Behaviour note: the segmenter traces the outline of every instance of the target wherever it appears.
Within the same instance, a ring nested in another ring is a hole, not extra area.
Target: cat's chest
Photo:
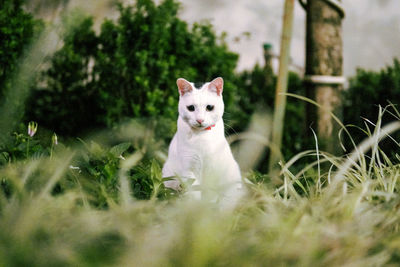
[[[182,138],[180,146],[185,150],[192,153],[202,157],[203,158],[211,158],[217,154],[222,151],[226,143],[225,137],[223,135],[222,137],[215,134],[207,133],[199,135],[187,135]]]

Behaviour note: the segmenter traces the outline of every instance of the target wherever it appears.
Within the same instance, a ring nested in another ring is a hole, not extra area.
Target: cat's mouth
[[[211,130],[212,127],[215,127],[215,124],[211,125],[201,124],[194,124],[196,125],[192,125],[192,129],[197,130]]]
[[[215,124],[203,123],[194,122],[190,120],[188,119],[190,118],[184,118],[184,120],[191,129],[197,131],[210,130],[213,126],[214,128]]]
[[[202,129],[206,127],[208,127],[204,124],[196,124],[192,125],[192,128],[200,130],[198,129]]]
[[[188,124],[192,127],[190,128],[197,129],[201,129],[205,127],[205,124],[203,123],[200,124],[196,122],[194,123],[190,123]]]

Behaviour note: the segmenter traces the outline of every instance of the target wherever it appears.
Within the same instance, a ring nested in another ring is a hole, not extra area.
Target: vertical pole
[[[274,76],[272,62],[273,57],[272,44],[268,43],[264,43],[263,47],[264,51],[264,55],[265,65],[264,64],[263,74],[265,78],[265,88],[272,88],[273,86],[274,80]]]
[[[344,11],[339,9],[329,1],[313,0],[308,0],[306,6],[307,17],[306,22],[306,77],[311,77],[307,83],[307,97],[314,100],[322,106],[322,108],[317,108],[311,104],[307,104],[307,128],[312,125],[316,126],[320,149],[336,154],[340,148],[336,140],[338,132],[338,126],[330,115],[331,111],[340,117],[340,90],[343,84],[334,81],[342,76],[343,49],[342,42],[342,28],[341,23],[344,15]],[[311,79],[320,76],[326,79]]]
[[[285,0],[283,20],[283,29],[281,37],[279,67],[277,84],[275,98],[272,131],[272,137],[270,153],[269,170],[271,177],[276,178],[276,175],[279,170],[279,166],[278,164],[281,158],[280,153],[285,110],[286,104],[286,97],[288,77],[288,68],[290,56],[290,46],[292,34],[294,10],[294,0]]]

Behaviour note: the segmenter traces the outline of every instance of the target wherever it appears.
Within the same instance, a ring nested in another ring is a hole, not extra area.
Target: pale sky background
[[[183,7],[180,14],[181,18],[191,23],[205,19],[210,20],[218,33],[225,31],[228,35],[227,41],[231,50],[240,54],[238,70],[249,69],[253,67],[256,62],[263,64],[263,58],[262,43],[268,42],[273,44],[274,53],[278,54],[281,30],[284,0],[237,0],[233,1],[227,0],[182,0]],[[378,70],[388,64],[392,64],[394,56],[400,58],[400,0],[343,0],[346,16],[343,22],[344,61],[344,74],[347,76],[355,74],[356,67],[360,67],[373,70]],[[291,56],[294,64],[304,66],[305,50],[305,12],[296,0],[293,36],[291,48]],[[242,33],[250,31],[250,38],[246,38]],[[241,42],[235,42],[235,37],[241,37]]]

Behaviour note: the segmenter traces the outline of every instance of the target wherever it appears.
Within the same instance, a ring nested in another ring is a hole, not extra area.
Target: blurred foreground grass
[[[248,173],[248,194],[234,211],[221,210],[217,204],[187,199],[163,188],[160,167],[163,157],[163,149],[151,135],[151,131],[137,124],[122,126],[119,132],[113,132],[114,141],[126,138],[131,140],[114,146],[105,142],[110,133],[95,138],[99,143],[81,141],[82,145],[68,148],[57,143],[52,153],[31,138],[26,158],[27,136],[19,135],[20,147],[12,152],[2,153],[0,211],[0,266],[219,266],[290,265],[313,266],[366,266],[397,265],[400,260],[400,206],[399,185],[400,165],[389,160],[377,145],[381,139],[400,128],[399,122],[380,128],[378,123],[376,129],[370,133],[370,137],[346,157],[338,158],[319,151],[306,151],[283,166],[281,176],[284,184],[275,186],[266,174]],[[301,158],[310,156],[318,160],[296,173],[291,172]],[[140,190],[150,193],[141,196]],[[132,197],[140,195],[144,200]]]

